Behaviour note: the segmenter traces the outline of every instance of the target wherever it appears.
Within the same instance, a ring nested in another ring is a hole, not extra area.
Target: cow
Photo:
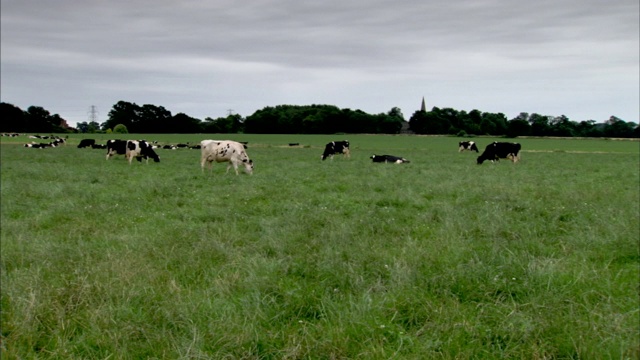
[[[475,142],[473,141],[462,141],[460,142],[459,143],[459,152],[462,152],[466,150],[478,152],[476,153],[480,152],[479,151]]]
[[[55,147],[55,145],[53,145],[50,143],[39,143],[31,142],[33,143],[28,143],[24,144],[24,147],[35,148],[40,148]]]
[[[333,141],[326,144],[324,152],[321,156],[321,159],[324,160],[328,157],[330,157],[332,161],[335,154],[342,154],[349,159],[350,155],[349,142],[346,140],[342,141]]]
[[[488,145],[487,145],[484,151],[477,159],[477,164],[480,165],[486,160],[493,161],[491,162],[497,161],[502,158],[504,159],[508,158],[514,163],[520,160],[520,156],[519,153],[521,149],[521,145],[519,143],[501,142],[494,142]]]
[[[106,144],[107,148],[107,151],[106,160],[109,160],[110,157],[117,154],[118,155],[125,155],[126,153],[126,145],[127,141],[125,140],[108,140]]]
[[[160,158],[157,154],[153,149],[151,144],[146,141],[142,140],[139,141],[135,140],[129,140],[126,144],[126,148],[125,157],[131,165],[134,156],[140,163],[143,157],[148,165],[149,158],[151,158],[156,162],[160,162]]]
[[[205,164],[208,163],[210,171],[212,171],[212,164],[214,161],[219,163],[224,162],[228,162],[226,174],[228,174],[230,167],[233,165],[236,175],[239,175],[238,169],[238,165],[243,164],[245,168],[245,172],[251,175],[253,171],[254,165],[253,161],[248,157],[243,144],[238,142],[227,140],[220,141],[216,140],[203,140],[201,143],[201,166],[203,173],[205,168]]]
[[[79,148],[92,147],[95,143],[95,139],[82,139],[78,145],[77,148]]]
[[[398,164],[403,163],[409,163],[410,161],[404,158],[391,155],[373,155],[369,158],[374,162],[383,163],[394,163]]]
[[[91,147],[93,149],[106,149],[107,147],[107,145],[105,144],[92,144]]]

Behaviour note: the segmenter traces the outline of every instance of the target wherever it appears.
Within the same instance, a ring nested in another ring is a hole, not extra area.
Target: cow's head
[[[243,159],[243,163],[245,167],[245,171],[250,175],[252,175],[254,164],[252,160],[248,159]]]
[[[154,162],[160,162],[160,157],[150,145],[147,145],[141,149],[141,155],[150,158],[154,160]]]

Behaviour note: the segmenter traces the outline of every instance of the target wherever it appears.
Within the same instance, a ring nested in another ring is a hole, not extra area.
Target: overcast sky
[[[89,120],[91,106],[96,106],[99,123],[106,121],[109,112],[117,101],[163,106],[173,114],[183,113],[199,119],[223,117],[232,112],[246,117],[267,106],[325,104],[378,114],[399,106],[407,121],[419,107],[424,96],[428,110],[435,106],[467,111],[502,112],[510,119],[523,112],[557,116],[564,115],[575,121],[592,119],[602,123],[612,115],[637,123],[640,116],[640,9],[638,0],[338,0],[309,1],[289,0],[147,0],[83,0],[1,0],[0,99],[26,110],[30,106],[40,106],[74,124]]]

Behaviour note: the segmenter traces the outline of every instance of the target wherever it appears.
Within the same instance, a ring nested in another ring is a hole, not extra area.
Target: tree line
[[[0,111],[4,119],[0,125],[1,132],[56,133],[72,132],[89,133],[233,133],[298,134],[364,133],[381,134],[397,134],[403,132],[464,136],[487,135],[512,137],[525,136],[600,137],[640,137],[640,128],[637,123],[627,122],[614,116],[602,123],[597,123],[593,120],[573,121],[564,116],[549,116],[537,114],[521,113],[513,119],[508,119],[504,114],[483,112],[475,109],[469,112],[446,108],[433,107],[430,111],[418,110],[406,121],[400,109],[395,106],[386,113],[369,114],[359,110],[343,109],[330,105],[281,105],[260,109],[245,118],[238,114],[230,114],[225,117],[199,119],[180,113],[174,115],[164,107],[149,104],[141,105],[121,100],[110,109],[107,120],[101,124],[94,121],[78,123],[76,128],[69,127],[64,119],[40,107],[32,106],[25,111],[11,104],[1,102]]]

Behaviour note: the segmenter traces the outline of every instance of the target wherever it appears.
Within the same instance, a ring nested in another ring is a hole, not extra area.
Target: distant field
[[[640,245],[640,142],[607,140],[515,139],[523,145],[522,162],[475,165],[477,153],[458,153],[456,137],[357,135],[95,135],[72,135],[64,147],[44,149],[23,148],[28,138],[0,138],[1,358],[34,358],[291,359],[314,358],[339,359],[467,359],[484,358],[507,359],[636,359],[640,357]],[[80,139],[92,137],[101,143],[114,138],[195,144],[204,139],[248,141],[248,153],[255,163],[254,175],[224,174],[226,165],[214,164],[213,174],[201,173],[199,149],[157,150],[162,162],[129,165],[121,155],[105,161],[106,150],[76,149]],[[352,159],[319,160],[326,141],[348,139],[351,143]],[[410,159],[410,164],[372,164],[371,154],[392,154]],[[495,138],[472,138],[481,150]]]

